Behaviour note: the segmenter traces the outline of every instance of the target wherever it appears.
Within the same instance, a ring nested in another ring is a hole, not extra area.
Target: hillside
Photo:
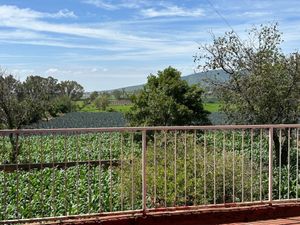
[[[196,73],[184,76],[182,76],[182,79],[187,81],[190,85],[194,84],[198,84],[201,83],[201,86],[205,87],[209,86],[207,82],[206,81],[207,78],[216,78],[219,80],[227,80],[228,78],[228,76],[224,71],[220,70],[213,70],[215,71],[211,71]],[[141,89],[143,86],[143,84],[139,85],[129,86],[117,89],[118,90],[123,90],[127,92],[132,92]],[[114,91],[112,90],[108,90],[108,92]]]

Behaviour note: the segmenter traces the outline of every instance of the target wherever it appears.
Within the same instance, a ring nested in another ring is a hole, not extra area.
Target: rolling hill
[[[211,71],[196,73],[184,76],[182,76],[182,79],[187,81],[189,85],[195,84],[199,84],[203,87],[208,87],[209,85],[206,81],[208,78],[213,79],[215,78],[219,80],[227,80],[228,78],[228,76],[224,71],[220,70],[214,70],[212,71]],[[116,89],[119,90],[123,90],[127,92],[131,92],[142,89],[144,85],[145,84],[140,84],[142,85],[137,85],[120,88]],[[110,92],[114,90],[112,90],[107,90],[107,92]]]

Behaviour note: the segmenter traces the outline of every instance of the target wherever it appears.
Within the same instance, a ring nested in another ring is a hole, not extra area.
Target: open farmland
[[[123,114],[119,112],[72,112],[60,117],[53,119],[49,121],[42,121],[38,123],[29,126],[26,128],[36,128],[40,129],[47,128],[45,129],[58,128],[84,128],[107,127],[121,127],[126,126],[126,122],[125,118]]]
[[[64,115],[60,117],[55,118],[48,121],[41,121],[32,125],[26,126],[26,128],[43,129],[67,128],[82,128],[113,127],[123,127],[128,125],[124,113],[118,112],[73,112]],[[225,113],[220,112],[212,112],[209,116],[210,121],[215,125],[220,124],[224,124],[226,119]]]
[[[25,133],[19,137],[20,147],[16,163],[10,163],[12,150],[8,136],[1,136],[0,192],[2,219],[27,218],[94,213],[136,209],[142,209],[142,134],[137,131],[121,131],[85,133],[79,130],[66,133],[61,131],[45,133]],[[204,131],[200,130],[180,131],[148,131],[147,140],[146,168],[147,182],[147,207],[152,208],[168,206],[175,206],[217,204],[246,201],[262,201],[268,198],[268,138],[266,130],[218,131]],[[296,179],[294,165],[290,170],[290,176],[287,176],[288,170],[283,167],[281,171],[281,195],[284,199],[288,192],[285,184],[289,180],[293,183]],[[278,194],[278,171],[274,171],[274,195]],[[296,153],[295,143],[291,142],[291,159]],[[291,196],[295,196],[295,184],[290,184]],[[291,161],[292,166],[295,162]]]

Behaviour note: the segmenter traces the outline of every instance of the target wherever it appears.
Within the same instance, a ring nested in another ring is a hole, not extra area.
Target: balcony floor
[[[290,217],[288,218],[282,219],[264,220],[257,221],[253,222],[241,223],[231,223],[225,225],[268,225],[293,225],[300,224],[300,217]]]
[[[101,215],[89,217],[75,217],[64,220],[54,221],[43,221],[43,224],[60,225],[88,224],[115,225],[153,225],[160,224],[169,225],[173,224],[188,225],[212,224],[243,225],[255,225],[266,224],[275,225],[282,224],[291,225],[300,224],[300,202],[292,202],[286,203],[280,202],[272,205],[266,204],[243,206],[232,206],[228,205],[224,207],[208,208],[202,208],[166,209],[168,208],[162,209],[150,210],[144,214],[139,212],[133,213],[124,213],[113,215]]]

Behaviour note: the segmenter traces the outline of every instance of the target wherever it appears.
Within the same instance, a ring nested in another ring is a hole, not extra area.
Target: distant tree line
[[[105,111],[110,104],[112,102],[110,101],[126,100],[130,101],[130,94],[126,92],[124,88],[122,89],[118,89],[111,91],[92,91],[88,98],[84,99],[82,107],[83,108],[88,105],[93,104],[95,105],[97,109]]]

